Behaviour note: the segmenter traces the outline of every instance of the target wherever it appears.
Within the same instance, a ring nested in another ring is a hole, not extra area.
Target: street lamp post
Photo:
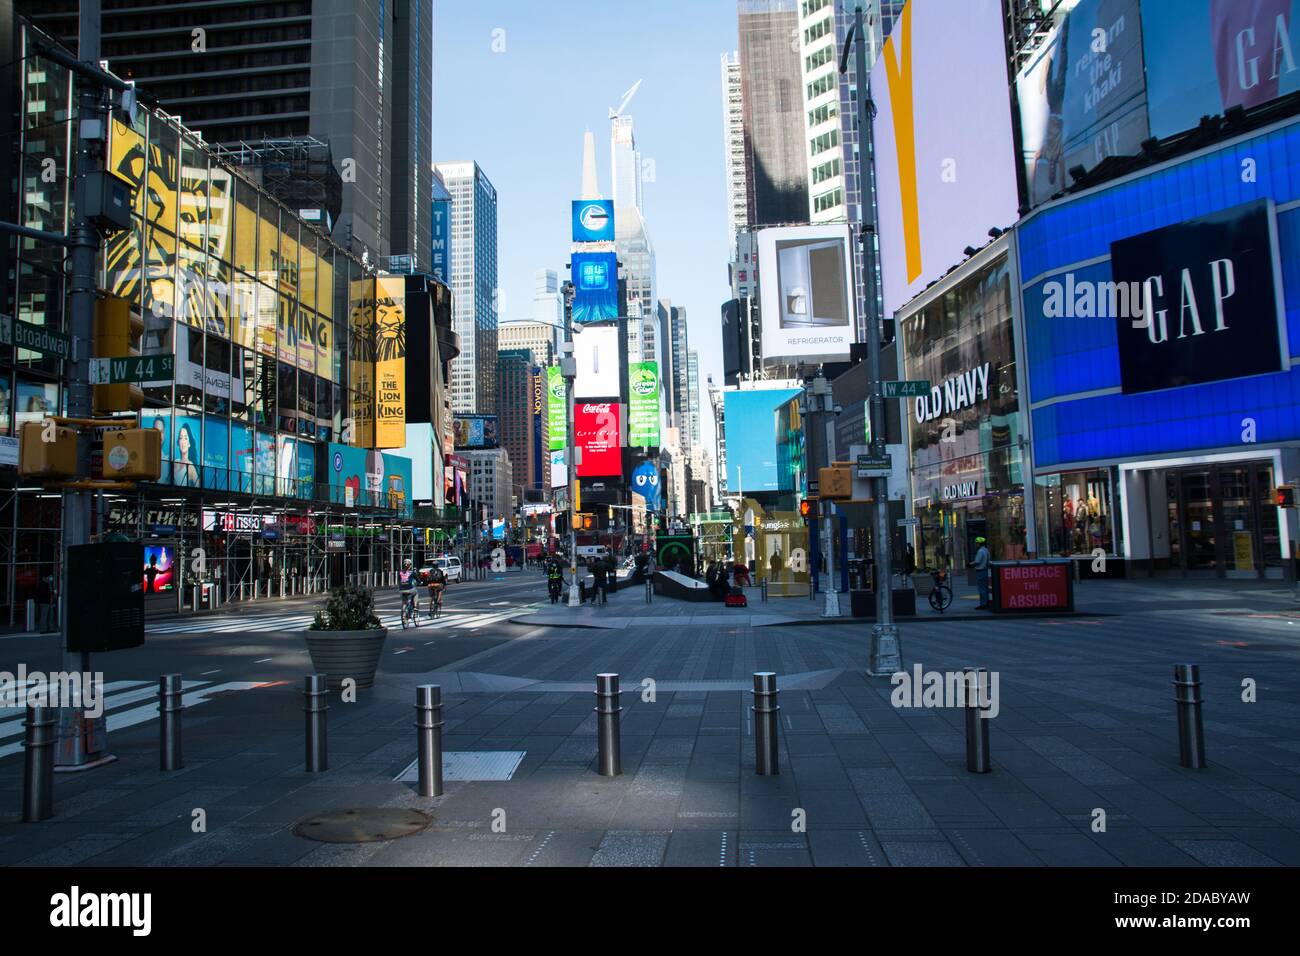
[[[869,419],[871,426],[871,451],[874,457],[882,456],[886,450],[881,374],[881,338],[877,301],[875,247],[875,189],[873,164],[874,144],[872,122],[875,111],[866,64],[863,0],[856,0],[853,26],[840,63],[840,73],[846,73],[849,44],[854,44],[859,138],[867,140],[860,168],[865,194],[861,205],[860,240],[862,244],[867,282],[867,321],[870,386]],[[877,622],[872,628],[867,671],[872,676],[890,675],[902,669],[901,652],[897,627],[893,620],[891,557],[888,508],[888,477],[872,478],[876,522],[873,536]]]
[[[575,290],[572,281],[566,280],[562,286],[565,322],[565,338],[562,345],[561,374],[565,381],[567,429],[566,462],[568,491],[570,588],[568,598],[568,607],[580,607],[581,597],[577,576],[576,535],[575,522],[576,515],[577,455],[575,439],[574,384],[576,376],[576,360],[574,356],[572,313]]]

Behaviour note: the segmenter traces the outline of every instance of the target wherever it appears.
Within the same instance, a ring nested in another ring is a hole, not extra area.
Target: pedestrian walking
[[[977,547],[972,566],[976,571],[976,576],[980,602],[976,609],[986,610],[991,608],[990,585],[989,575],[991,558],[985,537],[978,536],[974,539]]]
[[[38,582],[35,597],[38,610],[39,629],[43,633],[47,633],[53,629],[52,624],[53,616],[54,598],[53,575],[48,575],[41,578]]]
[[[603,605],[607,603],[608,572],[607,562],[598,558],[592,562],[592,571],[594,582],[594,592],[592,600],[593,605],[597,603]]]

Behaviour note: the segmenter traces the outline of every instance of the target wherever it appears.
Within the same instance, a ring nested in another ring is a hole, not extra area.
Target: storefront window
[[[1037,477],[1035,484],[1041,541],[1040,550],[1045,554],[1064,556],[1075,554],[1090,554],[1099,548],[1108,554],[1114,554],[1116,545],[1113,523],[1112,489],[1115,483],[1113,469],[1092,469]]]

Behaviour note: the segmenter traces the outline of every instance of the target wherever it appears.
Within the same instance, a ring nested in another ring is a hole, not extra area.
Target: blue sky
[[[729,295],[725,272],[729,250],[724,180],[720,53],[736,49],[736,4],[731,0],[549,0],[504,0],[492,3],[439,2],[435,16],[433,151],[435,161],[476,159],[498,191],[499,282],[505,294],[504,319],[530,317],[533,274],[540,267],[556,269],[563,279],[569,252],[570,201],[580,194],[583,131],[594,132],[602,195],[611,196],[608,111],[639,78],[644,81],[626,111],[634,117],[638,148],[654,164],[655,180],[644,186],[644,210],[657,258],[657,294],[687,308],[690,346],[700,353],[701,386],[707,371],[721,378],[720,305]]]

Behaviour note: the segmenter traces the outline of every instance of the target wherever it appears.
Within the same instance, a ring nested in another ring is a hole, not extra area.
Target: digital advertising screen
[[[571,258],[571,273],[574,286],[574,298],[572,318],[575,325],[614,319],[618,314],[617,256],[613,253],[574,253]]]
[[[760,273],[774,280],[762,282],[762,347],[765,364],[785,364],[802,360],[834,360],[847,358],[855,338],[856,313],[848,228],[844,223],[823,225],[769,228],[758,232]]]
[[[577,468],[578,478],[616,476],[622,473],[620,437],[620,406],[615,400],[600,402],[575,402],[575,444],[581,451],[580,463]]]
[[[143,582],[145,595],[172,592],[175,586],[173,571],[176,553],[174,547],[167,545],[158,545],[147,544],[144,549]]]
[[[491,449],[499,446],[499,416],[474,415],[456,416],[453,421],[454,447],[458,449]]]
[[[660,386],[657,362],[653,361],[629,362],[628,385],[629,401],[629,446],[653,447],[659,445],[660,439]]]
[[[779,465],[782,460],[780,426],[781,408],[800,394],[800,389],[779,388],[775,389],[724,391],[724,411],[728,435],[744,435],[744,441],[727,444],[728,489],[741,492],[783,491]]]
[[[1017,222],[1019,205],[1001,0],[963,0],[957,3],[908,3],[896,21],[871,73],[871,86],[878,111],[874,123],[879,206],[880,265],[886,316],[892,313],[965,258],[965,246],[986,244],[990,227],[1006,228]]]
[[[177,486],[190,487],[199,487],[200,482],[202,422],[198,417],[177,414],[174,418],[175,431],[172,457],[174,482]]]
[[[574,356],[576,360],[577,374],[575,381],[575,399],[620,395],[620,365],[619,330],[617,325],[599,325],[576,329],[573,336]]]
[[[615,238],[614,204],[612,200],[573,200],[572,205],[572,241],[577,242],[613,242]]]

